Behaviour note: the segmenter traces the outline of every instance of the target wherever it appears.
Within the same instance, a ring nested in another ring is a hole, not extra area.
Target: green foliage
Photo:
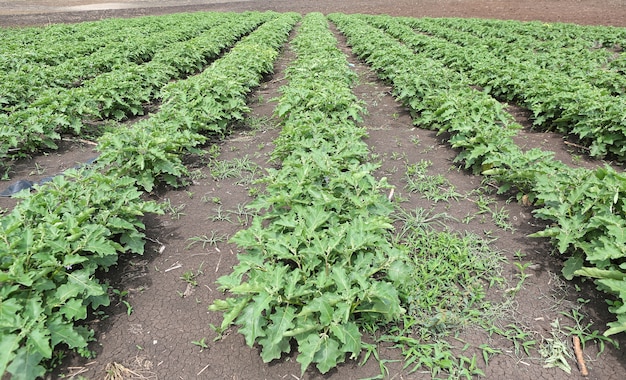
[[[356,99],[348,87],[354,79],[342,54],[334,47],[335,41],[322,15],[313,13],[304,18],[297,37],[293,41],[298,57],[289,70],[290,85],[285,88],[275,112],[284,118],[284,128],[273,156],[282,160],[281,170],[270,170],[266,178],[267,191],[248,207],[263,213],[253,219],[252,225],[231,238],[247,253],[238,255],[239,262],[230,274],[219,279],[220,289],[228,291],[234,297],[212,304],[210,310],[224,310],[224,319],[218,333],[236,323],[250,346],[257,343],[262,347],[261,356],[265,362],[280,358],[282,354],[291,351],[291,340],[296,341],[302,374],[312,363],[324,374],[348,357],[356,359],[363,347],[360,329],[364,325],[374,325],[398,319],[403,312],[395,282],[403,281],[392,269],[402,265],[407,254],[390,243],[390,203],[379,191],[387,186],[385,181],[377,182],[373,176],[374,165],[362,164],[368,153],[365,144],[358,140],[347,141],[345,136],[363,135],[352,122]],[[329,106],[330,92],[306,92],[307,96],[295,98],[291,95],[303,88],[323,88],[322,83],[336,83],[329,88],[338,89]],[[324,51],[324,59],[316,58],[320,51]]]
[[[107,177],[96,171],[69,171],[40,187],[38,193],[24,195],[22,200],[11,212],[0,219],[0,280],[3,284],[0,294],[0,330],[1,334],[0,372],[7,372],[20,379],[33,379],[46,373],[41,361],[52,358],[52,351],[62,345],[88,355],[86,348],[94,333],[79,324],[85,319],[89,307],[93,310],[109,304],[108,286],[94,277],[96,270],[106,270],[117,262],[118,254],[129,253],[142,254],[144,245],[143,224],[139,219],[145,212],[160,212],[156,204],[140,200],[141,193],[133,186],[134,180],[127,177],[115,178]]]
[[[545,230],[533,235],[552,238],[559,252],[573,254],[564,267],[564,275],[571,279],[573,275],[595,278],[599,289],[609,293],[610,311],[616,314],[617,321],[609,323],[608,335],[626,331],[626,296],[624,274],[626,211],[623,196],[626,191],[626,177],[609,167],[595,170],[573,169],[554,159],[552,153],[535,149],[524,152],[513,142],[512,138],[519,126],[510,123],[511,117],[504,112],[501,105],[485,93],[469,88],[469,78],[476,80],[477,71],[483,70],[491,72],[492,64],[481,61],[475,65],[470,64],[469,57],[479,59],[482,52],[482,39],[468,38],[461,41],[472,48],[463,49],[434,37],[416,33],[409,25],[437,34],[442,30],[441,34],[457,41],[458,34],[433,26],[433,22],[410,19],[399,20],[388,16],[337,15],[329,16],[347,36],[353,50],[370,64],[382,78],[390,81],[394,87],[394,93],[413,113],[417,125],[449,133],[451,146],[462,149],[455,160],[465,162],[465,167],[490,176],[501,183],[500,193],[517,189],[519,198],[526,197],[542,208],[535,210],[536,216],[554,222]],[[514,78],[514,83],[495,87],[513,91],[526,85],[526,81],[515,76],[524,70],[512,65],[514,73],[502,74],[498,78]],[[561,111],[571,106],[574,112],[580,112],[580,104],[556,101],[550,106],[556,116],[551,117],[561,120]],[[623,131],[622,120],[615,123],[612,112],[607,118],[593,116],[594,122],[607,123],[611,128]],[[523,96],[533,104],[538,102],[537,98]],[[544,80],[534,86],[545,89]],[[466,55],[467,50],[480,52]],[[550,93],[558,94],[553,88]],[[603,131],[598,125],[595,130]]]
[[[73,74],[64,71],[72,69],[65,66],[56,68],[70,78],[66,88],[58,84],[48,88],[44,84],[41,93],[36,93],[35,99],[21,99],[22,103],[6,107],[13,112],[0,114],[3,121],[0,133],[0,157],[9,157],[37,151],[43,148],[55,149],[61,132],[80,134],[84,123],[96,119],[124,120],[128,117],[144,114],[144,106],[160,97],[160,90],[169,82],[200,70],[211,61],[216,59],[223,50],[232,45],[242,36],[250,32],[260,24],[275,17],[275,12],[251,12],[242,14],[229,13],[217,15],[211,13],[189,25],[175,31],[170,29],[166,37],[154,32],[150,38],[154,46],[137,49],[133,43],[123,47],[131,50],[120,53],[128,55],[129,60],[108,65],[104,62],[101,71],[78,72]],[[156,48],[167,40],[175,42],[156,52]],[[22,85],[16,77],[15,82],[8,83],[9,90]],[[48,74],[53,78],[42,81],[60,80],[58,74]],[[30,71],[23,80],[33,81]]]

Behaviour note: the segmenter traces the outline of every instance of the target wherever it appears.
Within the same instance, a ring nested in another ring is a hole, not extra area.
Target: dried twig
[[[396,189],[392,187],[388,196],[388,200],[391,201],[392,201],[394,194],[394,190]]]
[[[581,149],[585,150],[590,151],[590,148],[581,145],[566,141],[564,141],[565,144],[571,146]]]
[[[75,142],[77,142],[89,145],[95,146],[99,145],[96,142],[79,138],[62,138],[62,141]]]
[[[583,353],[581,347],[580,340],[578,336],[574,336],[572,337],[573,341],[574,351],[577,361],[578,366],[582,376],[588,376],[588,371],[584,360]]]

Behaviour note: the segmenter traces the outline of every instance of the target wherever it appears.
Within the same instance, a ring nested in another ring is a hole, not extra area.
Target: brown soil
[[[91,320],[97,339],[90,348],[98,355],[90,360],[70,356],[51,378],[81,376],[91,379],[105,378],[107,368],[115,363],[133,371],[123,378],[179,379],[300,379],[300,366],[293,356],[267,364],[262,363],[258,349],[246,346],[243,337],[234,330],[218,342],[208,324],[220,325],[221,314],[207,312],[207,306],[223,295],[216,290],[215,279],[229,272],[236,261],[237,247],[224,241],[250,222],[250,216],[240,212],[243,205],[251,201],[249,178],[213,179],[207,162],[196,162],[197,175],[192,185],[180,191],[165,190],[151,195],[158,201],[170,200],[171,211],[163,217],[147,217],[148,249],[143,257],[124,257],[116,269],[104,275],[116,288],[129,291],[128,301],[132,307],[132,314],[121,301],[105,310],[108,318]],[[108,2],[43,0],[0,2],[0,25],[22,26],[190,11],[224,11],[265,10],[309,12],[313,11],[384,14],[403,16],[451,16],[553,21],[626,26],[626,2],[615,0],[579,1],[575,0],[493,1],[464,0],[282,1],[205,1],[161,2],[147,0]],[[343,38],[337,33],[338,42],[361,79],[354,92],[367,104],[368,112],[364,124],[369,130],[369,148],[383,159],[379,173],[397,187],[396,195],[407,198],[406,209],[420,207],[437,212],[446,212],[460,221],[478,212],[475,190],[489,188],[481,182],[482,178],[457,169],[452,162],[456,154],[442,138],[429,131],[413,128],[408,112],[390,96],[390,89],[351,53]],[[534,333],[535,339],[550,338],[550,323],[558,317],[565,326],[573,322],[560,314],[578,307],[577,298],[590,300],[581,310],[594,324],[593,329],[603,330],[612,317],[607,312],[603,294],[596,292],[590,284],[578,284],[580,291],[559,277],[561,262],[546,241],[526,237],[543,226],[531,216],[532,209],[509,199],[493,195],[498,209],[503,207],[508,213],[513,232],[497,227],[489,217],[478,216],[468,223],[448,222],[449,227],[462,233],[466,231],[496,239],[492,246],[508,258],[504,273],[511,286],[517,284],[519,273],[514,264],[516,251],[524,255],[522,263],[534,263],[506,319]],[[251,96],[252,118],[259,130],[244,126],[235,128],[231,137],[217,143],[221,147],[220,160],[249,159],[262,168],[270,167],[268,156],[279,130],[271,117],[278,88],[285,83],[284,70],[294,57],[287,47],[275,65],[275,72]],[[487,343],[504,351],[491,359],[485,371],[487,379],[564,379],[581,378],[574,362],[572,376],[558,369],[545,369],[538,358],[515,355],[512,341],[487,336],[484,332],[468,329],[460,333],[460,339],[477,345]],[[62,143],[59,151],[16,162],[9,180],[26,179],[37,180],[94,157],[93,146],[71,139]],[[421,160],[432,161],[431,174],[442,173],[464,197],[456,201],[433,203],[405,190],[402,175],[405,162],[415,163]],[[591,379],[626,379],[626,352],[609,347],[597,358],[598,346],[590,343],[584,350]],[[524,130],[516,142],[523,146],[555,150],[558,158],[569,164],[591,167],[602,163],[587,160],[560,136]],[[352,379],[376,376],[379,372],[378,363],[371,360],[361,367],[357,361],[348,361],[325,376],[311,369],[302,378],[310,379]],[[408,374],[399,362],[389,362],[389,379],[429,379],[426,373]],[[510,111],[526,128],[530,125],[524,110],[511,104]],[[382,346],[381,358],[400,359],[399,351]],[[197,286],[191,286],[180,277],[189,270],[196,274]],[[192,237],[216,237],[216,244],[193,243]],[[0,198],[0,209],[12,208],[15,203],[12,199]],[[502,297],[502,290],[492,289],[491,299]],[[191,343],[203,339],[207,346],[203,348]],[[262,169],[254,174],[262,176]],[[622,335],[621,346],[626,344]]]

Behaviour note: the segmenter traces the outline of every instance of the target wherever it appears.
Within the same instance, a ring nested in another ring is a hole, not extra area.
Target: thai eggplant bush
[[[232,240],[246,252],[238,255],[239,262],[230,274],[219,279],[220,288],[231,295],[225,300],[216,300],[209,310],[224,311],[223,323],[216,330],[221,333],[234,323],[249,345],[260,344],[263,361],[268,362],[290,352],[295,341],[302,373],[313,363],[321,373],[326,373],[348,357],[355,359],[363,349],[362,332],[363,328],[399,319],[404,312],[398,288],[404,277],[406,251],[390,243],[392,203],[380,192],[388,187],[385,180],[377,181],[373,175],[375,165],[367,163],[368,148],[360,139],[366,133],[354,124],[363,108],[350,90],[355,78],[321,14],[313,13],[305,17],[292,44],[298,57],[288,70],[289,84],[284,87],[275,112],[283,118],[283,128],[272,157],[281,161],[281,168],[267,171],[267,192],[249,205],[259,212],[251,227],[236,234]]]
[[[396,22],[382,16],[382,23],[377,17],[334,14],[329,16],[347,36],[353,50],[377,71],[380,77],[392,83],[395,95],[412,111],[416,125],[451,134],[450,141],[453,147],[461,149],[455,161],[465,162],[465,167],[491,177],[500,183],[500,193],[517,189],[519,198],[526,196],[540,208],[534,211],[536,217],[552,221],[553,225],[531,236],[550,237],[560,253],[571,254],[564,266],[563,273],[566,278],[581,276],[594,279],[599,289],[608,293],[609,310],[616,314],[617,320],[609,323],[605,336],[626,331],[626,267],[623,262],[625,256],[626,214],[623,198],[626,193],[626,176],[610,167],[595,170],[573,169],[554,159],[554,153],[533,149],[523,152],[511,139],[519,127],[513,124],[494,99],[489,99],[485,93],[470,89],[466,75],[447,67],[440,61],[431,59],[429,54],[416,53],[381,30],[369,25],[368,21],[385,28]],[[406,28],[398,28],[393,36],[408,35]],[[440,78],[448,78],[443,84]]]
[[[99,281],[95,276],[96,271],[106,270],[117,263],[119,255],[128,253],[139,254],[144,253],[144,225],[140,218],[146,213],[161,213],[158,204],[141,200],[142,193],[134,186],[134,179],[127,177],[109,177],[96,170],[70,170],[39,187],[37,193],[20,195],[23,199],[11,212],[0,219],[0,343],[0,373],[10,373],[13,379],[35,379],[46,374],[44,362],[52,359],[54,351],[63,348],[73,349],[85,356],[91,355],[86,346],[93,337],[93,332],[81,324],[87,317],[89,311],[109,304],[108,285]]]

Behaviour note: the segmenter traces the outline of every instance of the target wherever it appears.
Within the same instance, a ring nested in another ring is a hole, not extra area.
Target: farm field
[[[554,23],[452,18],[425,18],[341,13],[240,11],[184,13],[22,29],[1,29],[2,123],[0,132],[3,182],[7,195],[17,186],[35,188],[15,197],[0,197],[0,247],[2,275],[0,368],[19,380],[41,376],[73,378],[514,378],[569,378],[581,375],[584,360],[591,379],[623,378],[626,372],[623,350],[626,322],[624,160],[625,28]]]

